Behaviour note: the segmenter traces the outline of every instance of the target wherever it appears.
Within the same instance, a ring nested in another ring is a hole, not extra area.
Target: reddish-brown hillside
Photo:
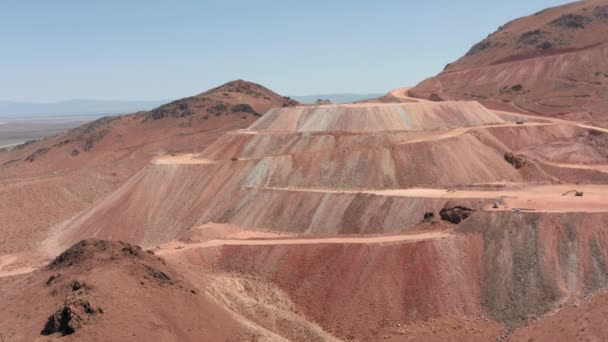
[[[603,4],[590,1],[544,11],[521,27],[515,22],[502,28],[514,33],[490,55],[500,34],[434,79],[410,91],[430,99],[411,98],[409,88],[397,89],[381,98],[355,104],[301,106],[268,109],[261,104],[289,107],[294,103],[261,87],[238,81],[148,112],[105,121],[67,133],[63,144],[26,146],[17,161],[6,164],[13,181],[1,195],[12,194],[17,200],[4,219],[13,226],[0,226],[5,243],[0,243],[0,340],[28,340],[61,337],[66,340],[111,340],[408,341],[606,340],[602,314],[606,313],[608,282],[608,129],[584,123],[592,107],[605,100],[600,91],[570,98],[566,91],[604,90],[604,85],[574,81],[591,66],[605,65],[605,47],[592,42],[602,30]],[[544,40],[517,53],[507,46],[529,31],[539,30]],[[443,83],[488,92],[498,87],[513,97],[497,100],[494,95],[431,87]],[[529,113],[564,100],[564,113],[579,120],[549,117],[560,112]],[[31,257],[32,250],[55,259],[48,266]],[[473,98],[506,110],[489,109],[476,101],[440,101],[452,97],[458,100]],[[579,30],[592,30],[577,39],[556,38]],[[122,185],[100,188],[104,176]],[[89,204],[78,210],[80,196],[88,196]],[[142,246],[147,252],[116,240]]]
[[[437,100],[454,99],[475,99],[492,108],[504,108],[550,116],[586,120],[602,126],[608,126],[608,66],[606,62],[608,54],[608,0],[587,0],[547,9],[526,17],[509,22],[470,49],[463,57],[448,65],[441,73],[422,82],[408,92],[413,96]]]
[[[14,278],[0,278],[0,341],[64,340],[69,341],[224,341],[283,340],[280,336],[292,340],[331,341],[332,337],[324,333],[321,329],[291,313],[290,303],[277,289],[259,282],[232,277],[219,277],[200,273],[187,279],[181,275],[184,271],[178,269],[139,247],[116,241],[84,240],[66,250],[45,267],[31,274]],[[250,296],[235,297],[239,285],[247,286]],[[265,327],[272,326],[272,332]]]
[[[287,295],[302,316],[336,338],[361,340],[402,339],[411,333],[418,340],[429,334],[436,340],[492,341],[535,319],[540,319],[563,304],[608,288],[607,254],[600,248],[606,244],[608,156],[602,152],[608,138],[608,131],[576,122],[489,110],[474,101],[415,101],[411,103],[371,103],[271,109],[248,128],[229,132],[199,153],[160,156],[111,195],[58,230],[46,243],[60,250],[84,238],[119,239],[157,250],[172,265],[189,265],[199,272],[234,275],[268,282]]]
[[[148,163],[150,159],[159,154],[190,151],[200,151],[228,130],[247,127],[263,113],[273,107],[291,106],[298,103],[288,98],[283,97],[258,84],[237,80],[197,95],[172,102],[150,111],[114,117],[103,118],[56,136],[22,145],[9,152],[0,152],[0,233],[5,237],[0,244],[0,254],[33,248],[40,239],[47,236],[51,228],[59,226],[112,191]]]

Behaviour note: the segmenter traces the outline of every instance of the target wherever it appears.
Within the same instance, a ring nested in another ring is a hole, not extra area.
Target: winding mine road
[[[587,184],[583,185],[561,184],[557,185],[531,186],[500,189],[485,190],[465,189],[458,190],[450,189],[424,188],[361,190],[326,189],[318,188],[288,188],[270,187],[256,188],[262,190],[312,192],[331,193],[370,194],[382,196],[418,198],[449,199],[478,199],[485,200],[486,204],[484,210],[493,211],[511,211],[517,209],[521,211],[544,212],[608,212],[608,185]],[[584,196],[575,196],[569,192],[573,190],[582,192]],[[492,208],[494,202],[499,202],[498,208]]]
[[[389,235],[366,237],[348,237],[304,238],[283,238],[261,239],[217,239],[196,243],[190,243],[172,242],[162,246],[154,254],[163,255],[178,253],[190,249],[215,247],[232,245],[245,246],[289,245],[326,244],[389,244],[411,242],[449,237],[451,233],[447,231],[434,231],[428,232],[398,235]]]

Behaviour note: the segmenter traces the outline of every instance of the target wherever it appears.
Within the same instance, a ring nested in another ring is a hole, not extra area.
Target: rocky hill
[[[606,62],[608,54],[608,0],[590,0],[575,2],[541,11],[532,15],[511,21],[471,48],[463,57],[448,65],[441,73],[422,82],[408,92],[411,96],[436,100],[459,99],[472,99],[480,101],[490,108],[514,110],[555,117],[588,121],[594,124],[608,127],[608,66]]]
[[[201,151],[226,131],[247,127],[266,111],[274,107],[291,106],[298,103],[260,85],[242,80],[236,80],[197,95],[172,102],[149,111],[114,117],[105,117],[56,136],[23,144],[10,151],[0,151],[0,219],[3,223],[0,232],[6,237],[0,245],[0,254],[17,250],[32,249],[53,225],[61,224],[114,190],[148,163],[150,159],[159,154],[192,151]]]
[[[292,313],[278,290],[263,284],[234,277],[218,277],[201,273],[188,279],[181,275],[184,271],[175,267],[153,253],[123,242],[88,239],[74,244],[41,269],[27,276],[14,278],[0,278],[0,341],[48,341],[58,339],[64,341],[128,341],[132,340],[191,341],[211,340],[215,341],[278,340],[275,332],[292,340],[331,341],[332,337]],[[235,296],[241,283],[248,288],[250,296]],[[274,333],[264,328],[272,319],[280,323],[273,326]],[[260,314],[255,317],[251,312]]]

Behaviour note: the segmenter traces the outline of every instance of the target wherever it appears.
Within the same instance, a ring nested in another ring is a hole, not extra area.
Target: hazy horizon
[[[384,93],[395,88],[414,84],[441,71],[446,64],[460,57],[471,46],[495,30],[499,24],[567,1],[549,0],[513,1],[506,3],[467,1],[458,2],[432,1],[417,5],[415,10],[404,1],[387,1],[375,6],[359,3],[313,1],[304,3],[276,4],[268,1],[219,3],[211,1],[185,1],[177,4],[155,1],[85,3],[73,0],[49,2],[22,1],[5,3],[0,14],[0,43],[5,49],[0,69],[4,81],[0,83],[0,101],[54,102],[76,99],[124,101],[153,101],[190,96],[231,80],[244,79],[261,84],[281,94],[292,95],[351,93]]]

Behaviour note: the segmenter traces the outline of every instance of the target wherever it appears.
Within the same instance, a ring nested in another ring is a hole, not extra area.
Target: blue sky
[[[374,1],[203,1],[123,1],[1,0],[0,8],[0,100],[33,101],[56,101],[76,98],[126,100],[153,100],[177,98],[195,94],[230,80],[241,78],[262,84],[282,94],[299,95],[348,92],[381,93],[400,86],[412,85],[441,71],[443,67],[463,54],[475,43],[507,21],[566,1],[537,0],[484,1],[480,0]]]

